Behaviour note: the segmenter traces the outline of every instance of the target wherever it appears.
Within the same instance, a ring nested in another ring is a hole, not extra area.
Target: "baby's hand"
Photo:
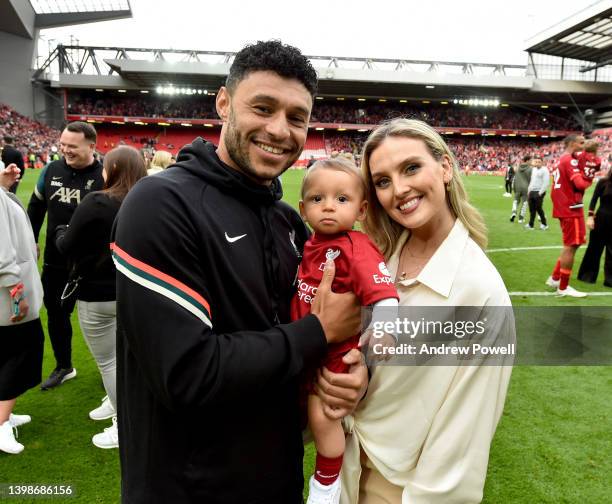
[[[371,327],[363,333],[360,339],[359,346],[364,352],[366,357],[366,363],[370,365],[376,362],[387,361],[391,358],[392,354],[386,350],[395,347],[397,343],[395,338],[391,335],[384,332],[382,336],[377,337],[373,335],[373,329]]]

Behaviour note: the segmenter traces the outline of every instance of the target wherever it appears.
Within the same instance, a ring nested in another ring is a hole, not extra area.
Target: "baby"
[[[584,150],[576,152],[572,154],[573,162],[576,163],[576,171],[583,180],[586,185],[586,187],[580,191],[575,192],[574,202],[569,208],[582,208],[584,192],[592,183],[596,173],[601,169],[601,160],[597,155],[597,153],[599,146],[598,142],[594,140],[587,140],[584,145]]]
[[[356,221],[364,221],[366,214],[365,184],[355,164],[341,158],[317,161],[309,169],[303,181],[300,205],[301,215],[314,231],[314,235],[305,244],[303,258],[298,273],[297,284],[298,290],[292,302],[292,319],[298,319],[310,312],[310,305],[322,276],[326,261],[330,259],[334,261],[336,271],[332,289],[337,293],[354,292],[363,306],[373,305],[377,307],[398,307],[398,295],[381,253],[365,234],[352,230]],[[340,420],[330,420],[324,413],[321,399],[309,387],[308,404],[308,420],[317,451],[315,473],[310,482],[310,492],[307,504],[332,503],[339,502],[341,488],[339,477],[345,446],[344,434]],[[342,343],[330,345],[323,366],[335,373],[348,372],[348,367],[341,359],[350,350],[359,346],[359,333]]]

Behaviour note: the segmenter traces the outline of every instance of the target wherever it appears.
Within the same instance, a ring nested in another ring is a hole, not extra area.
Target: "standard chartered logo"
[[[60,187],[51,197],[51,200],[57,198],[60,202],[70,204],[74,198],[77,204],[81,203],[80,202],[80,189],[73,189],[64,187]]]

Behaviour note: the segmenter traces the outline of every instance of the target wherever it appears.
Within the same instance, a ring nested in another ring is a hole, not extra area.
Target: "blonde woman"
[[[490,446],[503,407],[511,372],[511,366],[493,365],[397,365],[374,367],[366,397],[346,423],[349,433],[342,472],[342,504],[441,504],[481,502]],[[384,124],[372,133],[364,147],[361,168],[367,184],[368,210],[364,229],[383,252],[400,297],[400,306],[436,307],[438,311],[452,311],[453,307],[510,307],[510,300],[502,279],[483,251],[487,241],[485,225],[478,211],[469,203],[454,156],[442,138],[427,124],[416,120],[398,119]]]
[[[159,150],[154,155],[149,168],[147,170],[147,175],[151,175],[162,171],[166,169],[172,162],[172,155],[170,152]]]

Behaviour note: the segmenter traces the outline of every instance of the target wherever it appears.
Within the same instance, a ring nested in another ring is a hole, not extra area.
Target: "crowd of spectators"
[[[387,104],[357,105],[344,102],[332,105],[326,104],[314,106],[311,122],[357,124],[377,124],[383,121],[399,117],[405,117],[419,119],[437,127],[458,127],[500,129],[548,130],[554,129],[573,130],[582,128],[570,117],[540,112],[518,107],[504,108],[479,109],[461,105],[460,106],[431,104],[423,106],[399,103]]]
[[[9,136],[14,139],[14,146],[27,156],[28,161],[40,162],[44,163],[48,160],[52,147],[57,146],[60,131],[20,114],[10,107],[0,103],[0,137]]]
[[[170,118],[182,118],[186,119],[203,118],[217,118],[214,97],[201,97],[183,96],[147,98],[126,96],[109,99],[102,96],[76,96],[69,96],[68,107],[68,114],[76,114],[106,116],[135,117]]]
[[[385,120],[400,116],[420,119],[434,126],[441,127],[463,127],[497,129],[550,130],[552,129],[575,130],[582,129],[569,114],[561,115],[519,107],[482,109],[459,105],[393,103],[367,104],[363,102],[344,101],[331,104],[316,100],[311,118],[311,122],[358,124],[377,124]],[[214,96],[175,96],[171,97],[145,96],[108,97],[92,95],[70,95],[68,102],[68,113],[129,117],[145,117],[183,119],[217,119]]]
[[[555,140],[526,140],[518,138],[463,137],[445,136],[456,156],[462,169],[472,171],[490,171],[505,170],[509,164],[515,164],[527,153],[541,155],[550,169],[563,150],[561,141]],[[60,131],[49,127],[20,114],[7,105],[0,104],[0,137],[7,135],[15,138],[15,146],[24,153],[26,160],[30,162],[46,163],[49,159],[52,147],[57,146]],[[327,154],[350,153],[358,160],[368,132],[343,132],[325,131],[325,143]],[[158,137],[144,137],[127,134],[119,143],[128,143],[153,152],[158,148],[174,151],[175,145],[157,145]],[[592,136],[600,142],[599,154],[604,160],[605,167],[612,165],[612,129],[598,131]],[[313,115],[316,119],[335,123],[342,122],[339,117],[326,115],[331,111],[340,114],[349,110],[340,106],[327,107],[317,106]],[[483,114],[485,112],[461,110],[450,108],[442,110],[449,112],[445,117],[448,122],[456,121],[465,114]],[[119,99],[108,102],[99,99],[99,106],[115,107],[113,115],[123,106],[129,107],[130,100]],[[179,101],[165,102],[168,110],[178,110],[189,103],[190,110],[194,110],[190,100],[182,100],[179,96]],[[208,101],[201,100],[202,110],[214,103],[209,96]],[[515,124],[523,119],[517,115],[512,119]],[[491,112],[508,114],[512,111],[501,110]],[[431,121],[431,117],[421,115],[420,118]],[[138,108],[138,100],[132,100]],[[90,102],[81,102],[82,106]],[[384,119],[376,116],[378,121]]]
[[[550,171],[553,169],[556,161],[561,155],[564,149],[561,139],[537,140],[473,137],[469,138],[461,137],[445,136],[445,139],[456,157],[461,170],[473,172],[489,172],[506,170],[508,166],[518,164],[525,154],[541,155]],[[349,132],[344,133],[328,133],[325,140],[327,153],[340,153],[347,152],[353,154],[357,160],[369,133]],[[591,136],[600,143],[599,155],[604,161],[603,165],[604,169],[612,164],[612,129]]]

